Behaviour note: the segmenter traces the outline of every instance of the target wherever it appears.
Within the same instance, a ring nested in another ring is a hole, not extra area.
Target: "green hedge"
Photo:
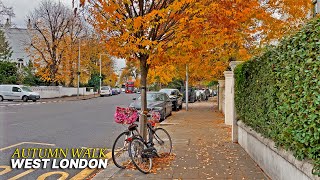
[[[294,35],[283,39],[277,47],[269,48],[261,57],[255,57],[248,61],[238,66],[235,70],[235,98],[238,118],[266,137],[273,139],[277,145],[293,152],[297,159],[312,159],[315,165],[312,173],[320,175],[320,73],[320,18],[313,20],[309,23],[301,30]]]

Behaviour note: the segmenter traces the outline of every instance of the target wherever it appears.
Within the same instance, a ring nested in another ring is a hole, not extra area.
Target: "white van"
[[[19,85],[0,85],[0,101],[7,100],[11,100],[9,101],[16,100],[22,100],[25,102],[29,101],[27,100],[31,100],[34,102],[40,99],[40,97],[39,93],[31,91],[28,87],[23,86]]]

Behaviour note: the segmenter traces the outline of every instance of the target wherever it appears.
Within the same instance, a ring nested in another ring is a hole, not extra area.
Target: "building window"
[[[23,59],[22,58],[18,58],[18,64],[17,62],[18,68],[22,68],[24,66],[23,61]]]

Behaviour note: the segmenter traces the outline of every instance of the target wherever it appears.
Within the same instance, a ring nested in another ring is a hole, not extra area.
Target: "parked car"
[[[121,94],[121,88],[116,88],[118,94]]]
[[[189,88],[188,95],[188,102],[194,103],[196,100],[196,92],[194,88]],[[183,92],[183,102],[186,102],[186,97],[185,99],[186,93],[184,89]]]
[[[118,92],[116,88],[112,88],[112,95],[118,95]]]
[[[199,90],[195,90],[196,96],[196,101],[201,101],[201,96],[202,98],[201,91]]]
[[[168,116],[172,114],[172,102],[171,102],[169,97],[166,93],[160,92],[147,92],[147,107],[148,109],[152,109],[159,112],[161,116],[160,120],[163,120]],[[133,98],[134,101],[128,106],[138,109],[136,110],[140,110],[141,108],[141,96],[138,98]]]
[[[178,109],[182,109],[182,96],[183,96],[179,91],[178,89],[170,89],[164,88],[166,89],[162,89],[158,92],[163,92],[167,94],[169,97],[172,103],[172,106],[175,111],[180,110]]]
[[[35,92],[34,92],[27,87],[26,86],[16,85],[0,85],[0,101],[7,100],[11,101],[14,100],[22,100],[25,102],[29,101],[27,100],[31,100],[34,102],[35,102],[40,99],[40,97],[39,93]]]
[[[213,90],[212,92],[212,96],[217,96],[217,90]]]
[[[101,89],[100,95],[101,97],[106,96],[111,96],[112,94],[112,90],[110,86],[102,86]]]

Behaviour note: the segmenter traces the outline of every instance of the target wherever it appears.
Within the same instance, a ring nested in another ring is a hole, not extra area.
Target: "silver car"
[[[172,114],[172,103],[169,97],[166,93],[160,92],[147,92],[147,107],[148,109],[152,109],[156,111],[160,112],[161,118],[161,120],[163,120],[168,116]],[[134,100],[130,105],[130,107],[132,107],[138,110],[142,109],[141,108],[141,95],[139,98],[135,98],[132,100]]]

